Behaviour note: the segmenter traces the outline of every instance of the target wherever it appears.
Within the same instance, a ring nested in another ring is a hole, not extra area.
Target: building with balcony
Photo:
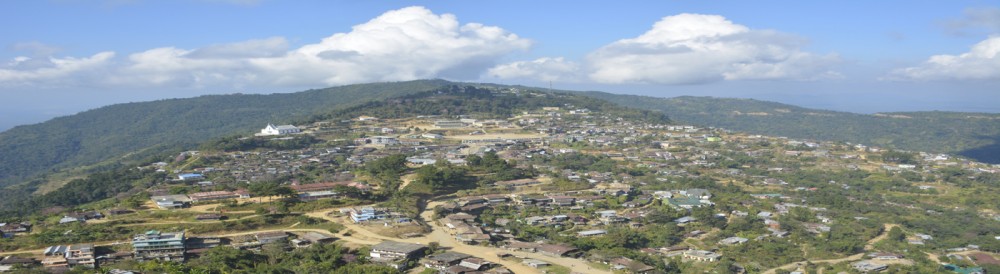
[[[183,261],[185,257],[185,236],[184,232],[161,233],[155,230],[150,230],[143,234],[135,235],[132,240],[132,243],[136,260],[148,260],[155,259],[173,261]]]

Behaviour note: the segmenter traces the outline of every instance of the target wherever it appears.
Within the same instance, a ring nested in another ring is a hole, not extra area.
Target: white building
[[[292,125],[284,125],[276,126],[269,124],[257,135],[261,136],[284,135],[288,134],[292,134],[301,132],[300,129]]]

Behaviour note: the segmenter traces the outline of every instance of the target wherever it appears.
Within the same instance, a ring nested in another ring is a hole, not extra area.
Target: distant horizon
[[[804,103],[815,103],[810,105],[777,99],[759,98],[732,96],[723,96],[707,94],[682,94],[663,96],[663,92],[652,92],[645,94],[641,92],[620,92],[595,89],[586,89],[561,87],[553,86],[552,90],[557,91],[584,92],[601,92],[617,94],[645,96],[661,98],[689,97],[709,97],[731,99],[750,99],[777,103],[818,110],[843,112],[869,115],[877,113],[908,112],[931,112],[935,111],[950,112],[1000,114],[1000,105],[994,104],[986,104],[982,111],[964,111],[956,109],[899,109],[864,111],[859,111],[848,108],[838,108],[836,103],[831,103],[827,101],[812,100],[804,101]],[[387,82],[369,82],[365,83],[338,85],[319,88],[304,88],[293,91],[258,93],[236,91],[223,93],[199,94],[184,97],[162,98],[152,98],[145,100],[134,100],[110,103],[84,109],[71,113],[64,114],[48,112],[29,117],[29,121],[19,123],[14,120],[8,120],[10,113],[5,110],[0,110],[0,132],[19,126],[39,124],[56,118],[75,115],[84,112],[114,105],[120,104],[150,102],[162,100],[190,99],[202,96],[212,96],[243,94],[248,95],[292,94],[312,90],[354,85],[374,84]],[[458,81],[442,79],[421,79],[408,81],[435,80],[443,80],[454,83],[477,84],[492,84],[506,86],[521,86],[543,90],[547,90],[549,86],[544,86],[517,84],[508,84],[493,82],[471,81]],[[387,81],[391,82],[408,82],[406,81]],[[876,108],[881,106],[872,106]]]
[[[0,95],[6,105],[0,109],[0,130],[81,112],[111,104],[240,92],[250,94],[283,93],[348,84],[440,78],[464,82],[490,82],[583,91],[589,90],[660,97],[703,96],[758,99],[812,108],[859,113],[911,111],[946,111],[1000,113],[1000,8],[1000,2],[980,0],[915,2],[902,0],[817,2],[786,1],[766,2],[690,2],[636,1],[623,3],[510,1],[444,2],[381,1],[355,2],[307,0],[290,2],[268,0],[108,1],[0,1],[0,9],[12,11],[0,18],[0,25],[8,26],[0,37]]]

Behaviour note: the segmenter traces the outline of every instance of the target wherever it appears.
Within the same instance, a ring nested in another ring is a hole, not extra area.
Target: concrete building
[[[425,250],[425,246],[417,244],[405,243],[390,241],[385,241],[371,247],[370,256],[372,261],[387,265],[401,270],[407,268],[409,259],[414,259],[420,256],[420,251]]]
[[[132,240],[132,243],[136,260],[145,260],[156,259],[174,261],[183,261],[185,257],[185,232],[164,233],[154,230],[150,230],[143,234],[135,235]]]
[[[370,257],[375,258],[388,258],[393,259],[406,258],[410,258],[414,257],[418,251],[423,250],[425,246],[417,244],[406,243],[390,241],[385,241],[371,247]]]
[[[683,253],[683,257],[687,259],[700,261],[711,262],[717,261],[722,257],[718,254],[710,251],[700,250],[688,250]]]
[[[93,244],[77,244],[69,246],[65,255],[67,262],[70,266],[82,266],[90,268],[95,268],[96,264]]]
[[[262,129],[258,136],[265,136],[284,135],[298,133],[302,130],[292,125],[284,125],[276,126],[269,124],[263,129]]]

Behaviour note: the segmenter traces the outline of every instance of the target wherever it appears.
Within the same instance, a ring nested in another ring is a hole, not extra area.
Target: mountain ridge
[[[637,108],[662,111],[676,120],[691,123],[759,134],[832,141],[841,141],[896,149],[956,154],[990,163],[1000,163],[1000,157],[995,153],[1000,151],[1000,114],[965,112],[936,111],[888,112],[869,114],[813,109],[780,103],[753,99],[686,96],[663,98],[633,95],[617,95],[600,92],[582,92],[586,95]]]
[[[465,83],[440,80],[417,80],[402,82],[360,84],[310,90],[295,93],[206,95],[199,97],[116,104],[53,119],[39,124],[19,126],[0,133],[0,186],[7,185],[39,175],[67,168],[93,164],[114,159],[111,164],[120,164],[122,155],[131,154],[133,160],[165,148],[190,147],[211,138],[253,131],[267,123],[283,123],[301,120],[338,109],[406,95],[450,85],[508,87],[578,94],[633,108],[660,111],[677,121],[760,134],[812,139],[841,141],[909,150],[957,154],[987,162],[1000,162],[1000,118],[1000,114],[951,112],[894,112],[866,114],[813,109],[762,100],[688,96],[667,98],[616,94],[594,91],[572,91],[482,83]],[[921,123],[940,123],[935,126]]]

